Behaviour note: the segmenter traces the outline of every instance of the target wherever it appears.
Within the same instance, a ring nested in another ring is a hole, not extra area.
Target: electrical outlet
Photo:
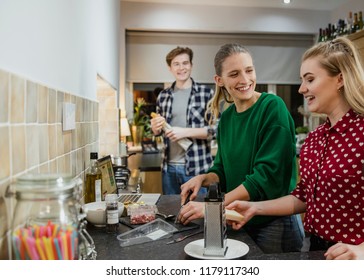
[[[66,131],[75,129],[75,104],[71,103],[64,102],[63,105],[63,131]]]

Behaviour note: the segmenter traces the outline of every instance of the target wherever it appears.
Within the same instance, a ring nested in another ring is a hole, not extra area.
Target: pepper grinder
[[[219,183],[214,183],[209,186],[208,192],[204,200],[205,202],[205,209],[204,232],[204,250],[203,254],[206,256],[224,257],[228,248],[227,247],[227,231],[225,215],[224,200],[224,194],[220,193]]]

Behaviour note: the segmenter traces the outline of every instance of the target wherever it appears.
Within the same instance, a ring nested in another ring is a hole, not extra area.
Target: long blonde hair
[[[221,87],[216,84],[215,87],[215,93],[213,97],[209,102],[207,106],[206,114],[205,115],[209,122],[211,124],[215,123],[219,116],[221,112],[225,109],[227,105],[233,103],[233,100],[228,92],[225,87]],[[236,43],[226,44],[220,47],[219,51],[216,53],[214,61],[215,73],[216,75],[221,76],[222,74],[222,65],[226,58],[230,57],[232,55],[242,53],[248,53],[250,56],[250,52],[246,48],[241,45]]]
[[[364,115],[364,72],[358,52],[353,43],[345,37],[339,37],[331,41],[318,43],[305,52],[302,57],[302,62],[310,58],[318,58],[320,64],[327,72],[331,76],[335,76],[341,73],[343,77],[343,86],[340,90],[350,107],[360,115]]]

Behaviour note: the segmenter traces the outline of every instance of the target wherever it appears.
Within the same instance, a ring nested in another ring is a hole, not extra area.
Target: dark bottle
[[[354,19],[352,27],[352,33],[356,33],[356,32],[360,31],[359,26],[358,18],[358,14],[356,13],[354,13]]]
[[[117,233],[118,231],[119,218],[118,211],[118,198],[117,194],[108,194],[105,196],[106,208],[106,232],[109,233]]]
[[[101,171],[98,167],[97,158],[98,160],[98,153],[96,152],[91,152],[90,155],[90,166],[86,174],[85,186],[84,191],[84,202],[87,203],[98,201],[102,201],[102,175]]]
[[[359,11],[358,17],[359,31],[364,29],[364,25],[363,20],[362,11]]]
[[[323,35],[322,28],[319,29],[319,33],[318,40],[316,41],[321,42],[323,41]]]
[[[332,40],[338,37],[338,28],[334,23],[331,28],[332,28],[331,31],[331,40]]]

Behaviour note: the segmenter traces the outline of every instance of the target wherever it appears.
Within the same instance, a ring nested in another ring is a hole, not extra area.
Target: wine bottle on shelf
[[[357,13],[354,13],[354,18],[352,28],[352,33],[355,33],[359,31],[358,15]]]
[[[319,33],[317,42],[322,42],[323,41],[323,37],[322,28],[319,28]]]
[[[358,19],[359,31],[362,30],[363,30],[364,26],[363,21],[362,11],[359,11],[358,15]]]
[[[96,152],[91,152],[90,155],[90,166],[86,174],[85,186],[84,193],[84,202],[87,203],[98,201],[102,201],[102,175],[101,171],[98,167],[97,158],[98,160],[98,153]]]
[[[353,29],[354,29],[353,24],[353,20],[352,13],[350,10],[349,15],[349,16],[347,20],[347,34],[351,34]]]

